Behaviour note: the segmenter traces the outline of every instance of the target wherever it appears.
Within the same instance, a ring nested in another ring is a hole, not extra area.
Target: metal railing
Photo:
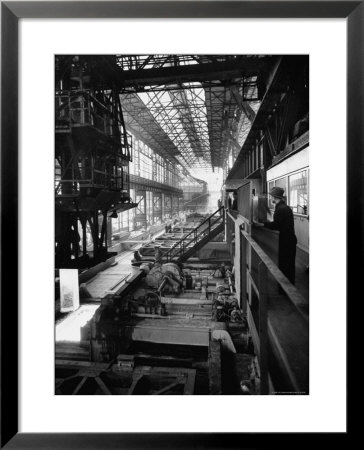
[[[137,188],[150,190],[156,192],[169,192],[173,194],[177,194],[181,196],[183,195],[183,190],[176,187],[145,178],[138,175],[133,174],[129,174],[129,177],[131,188]]]
[[[122,119],[119,113],[115,114],[112,108],[112,104],[107,104],[105,99],[105,104],[96,99],[88,90],[82,91],[61,91],[56,93],[55,104],[56,108],[55,115],[55,127],[57,132],[68,131],[73,127],[90,126],[107,136],[116,140],[118,145],[121,156],[131,162],[132,137],[121,129]],[[115,134],[115,129],[120,131]]]
[[[225,211],[223,207],[221,207],[181,239],[175,243],[173,247],[157,259],[158,262],[165,261],[180,261],[183,259],[187,259],[194,250],[195,246],[202,243],[202,241],[207,241],[216,235],[219,231],[223,229],[225,222]]]
[[[56,129],[66,129],[72,126],[83,125],[91,125],[106,134],[112,135],[113,119],[112,111],[105,105],[96,99],[87,91],[62,91],[56,94]]]
[[[72,158],[62,173],[60,168],[56,166],[55,187],[55,191],[56,195],[73,194],[79,194],[82,188],[100,188],[121,191],[125,191],[129,196],[129,175],[120,165],[118,174],[114,166],[97,167],[94,156],[90,156],[88,159],[81,162],[76,158]]]
[[[276,389],[271,373],[280,374],[280,392],[283,385],[285,391],[308,394],[309,348],[309,330],[307,306],[307,302],[298,290],[286,277],[246,230],[249,226],[246,221],[236,240],[235,256],[238,255],[240,271],[236,275],[239,279],[241,298],[241,308],[246,313],[249,329],[259,363],[260,375],[260,390],[261,394],[273,393]],[[227,212],[227,222],[235,223],[236,219]]]

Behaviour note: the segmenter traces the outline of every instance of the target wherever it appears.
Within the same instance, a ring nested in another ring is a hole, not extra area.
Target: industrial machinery
[[[126,130],[117,85],[104,84],[105,77],[109,79],[116,63],[113,57],[107,55],[101,59],[90,56],[56,56],[56,90],[55,133],[56,137],[55,168],[55,201],[56,209],[55,252],[56,268],[72,267],[77,268],[90,267],[108,258],[107,248],[111,241],[109,213],[115,215],[119,212],[135,207],[130,198],[128,175],[128,166],[132,156],[132,141]],[[93,246],[92,252],[88,250],[90,240]]]

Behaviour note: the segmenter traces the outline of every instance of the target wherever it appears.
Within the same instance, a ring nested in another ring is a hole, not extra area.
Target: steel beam
[[[239,93],[237,88],[235,87],[231,87],[231,91],[240,109],[248,118],[251,123],[254,121],[255,117],[255,113],[247,101],[244,101],[242,96]]]
[[[259,74],[266,65],[270,57],[239,56],[235,58],[221,62],[198,64],[185,65],[147,69],[125,70],[120,73],[120,81],[123,87],[159,85],[163,84],[167,85],[171,84],[197,81],[220,80],[228,80],[245,77],[250,77]]]

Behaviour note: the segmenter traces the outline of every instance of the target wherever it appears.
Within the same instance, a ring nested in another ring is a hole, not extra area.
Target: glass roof
[[[204,89],[191,87],[186,83],[174,90],[140,93],[138,95],[150,111],[161,127],[182,154],[176,158],[184,165],[211,168],[211,157]]]

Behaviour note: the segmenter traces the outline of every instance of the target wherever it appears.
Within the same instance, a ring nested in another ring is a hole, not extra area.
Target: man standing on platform
[[[296,248],[297,240],[294,229],[294,219],[292,209],[284,202],[284,190],[279,187],[273,187],[269,194],[272,196],[272,203],[275,204],[275,210],[272,222],[264,222],[264,227],[274,230],[279,230],[279,235],[278,266],[291,283],[295,285],[295,266]]]
[[[238,209],[238,195],[237,191],[234,191],[233,194],[233,200],[231,209],[237,211]]]

